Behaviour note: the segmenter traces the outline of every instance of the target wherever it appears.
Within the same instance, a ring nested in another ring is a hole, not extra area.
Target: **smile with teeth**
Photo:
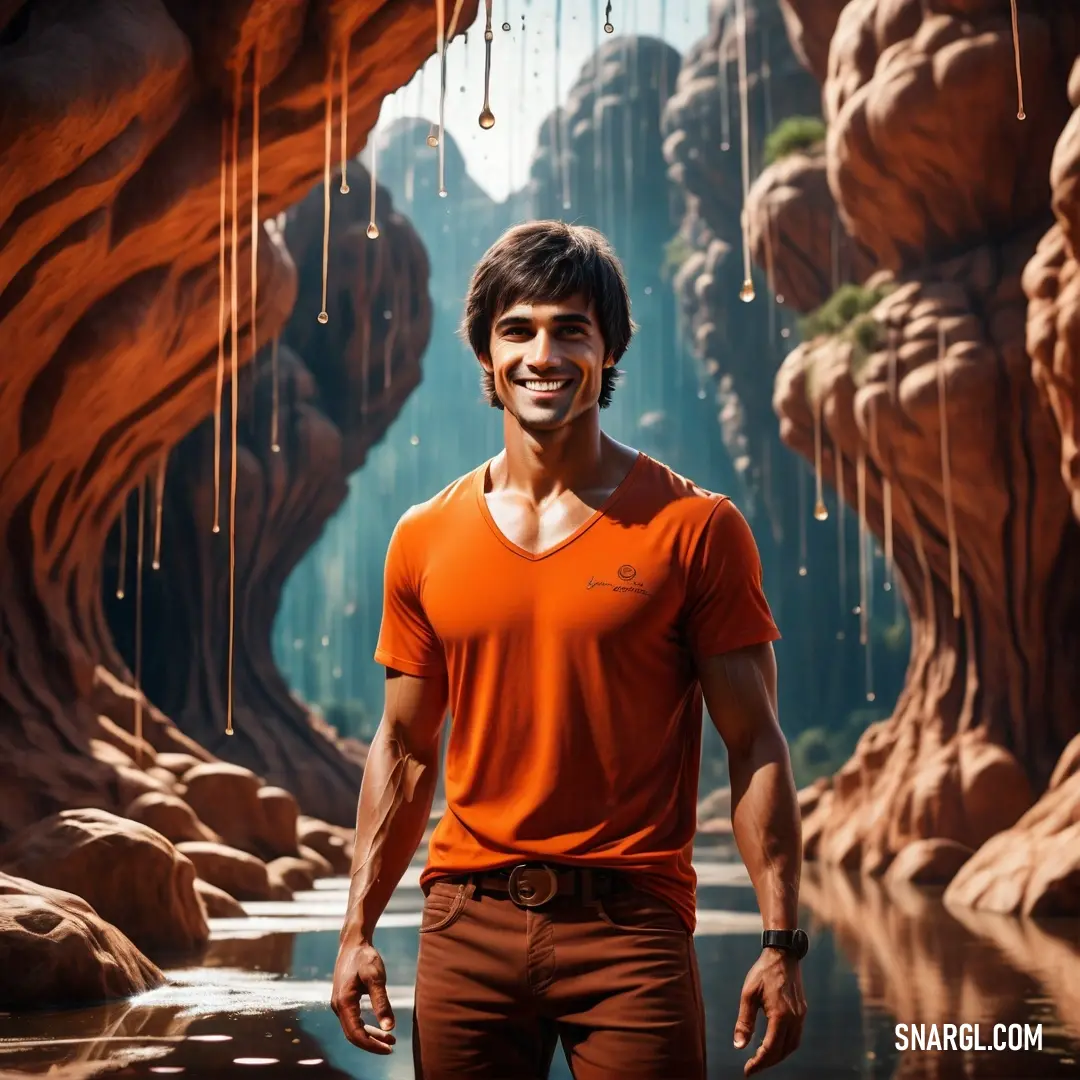
[[[559,379],[535,379],[523,380],[522,383],[528,391],[537,392],[553,392],[561,390],[570,384],[571,380],[567,378]]]

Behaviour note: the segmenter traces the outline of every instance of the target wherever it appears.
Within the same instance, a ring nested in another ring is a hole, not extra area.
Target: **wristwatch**
[[[761,948],[775,948],[791,953],[797,960],[801,960],[808,952],[809,942],[806,932],[801,929],[793,930],[766,930],[762,931]]]

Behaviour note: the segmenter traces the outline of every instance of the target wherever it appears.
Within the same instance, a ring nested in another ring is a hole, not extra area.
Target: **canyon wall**
[[[340,93],[343,55],[348,89],[347,153],[359,151],[386,95],[406,82],[435,47],[434,13],[420,1],[316,3],[232,2],[225,4],[108,0],[89,6],[30,0],[0,17],[0,385],[0,532],[4,543],[0,596],[0,831],[14,831],[64,806],[122,809],[141,786],[101,745],[122,746],[137,758],[164,749],[211,757],[149,701],[142,706],[145,747],[134,747],[135,694],[102,612],[102,557],[107,538],[131,491],[154,479],[160,459],[213,411],[218,352],[221,167],[235,130],[237,275],[236,334],[225,333],[225,356],[243,365],[285,325],[296,296],[296,271],[284,245],[264,233],[256,258],[257,303],[252,313],[252,75],[257,69],[260,104],[257,225],[302,200],[323,173],[327,95]],[[340,129],[334,104],[331,142],[337,155]],[[463,5],[461,25],[475,18],[474,2]],[[221,700],[201,723],[217,725]],[[207,657],[202,666],[220,671],[220,658]],[[243,479],[256,483],[245,458]]]
[[[1069,80],[1080,45],[1080,19],[1068,5],[1019,4],[1018,30],[1024,116],[1021,120],[1009,4],[992,0],[953,3],[913,0],[852,0],[844,5],[782,0],[793,45],[823,85],[824,143],[770,165],[756,178],[746,206],[755,260],[800,311],[811,312],[806,340],[787,356],[776,376],[773,399],[783,441],[833,478],[839,458],[845,499],[864,507],[866,527],[889,548],[912,621],[912,649],[905,684],[891,718],[871,727],[834,781],[804,799],[806,855],[866,872],[923,880],[947,881],[963,866],[947,896],[949,903],[1056,915],[1080,907],[1075,836],[1080,797],[1063,754],[1080,726],[1076,703],[1080,689],[1080,532],[1075,511],[1075,385],[1070,346],[1077,316],[1073,295],[1077,78]],[[820,215],[831,200],[847,240],[853,287],[841,302],[823,288],[838,245],[824,243]],[[819,318],[824,300],[832,304],[829,327]],[[1056,868],[1038,875],[1036,861]]]

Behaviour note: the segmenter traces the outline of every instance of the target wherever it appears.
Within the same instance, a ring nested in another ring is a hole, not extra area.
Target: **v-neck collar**
[[[637,456],[629,471],[604,502],[577,528],[557,544],[538,553],[531,552],[512,542],[502,531],[494,519],[486,500],[485,492],[490,466],[494,458],[488,460],[475,473],[474,488],[480,513],[499,542],[514,554],[529,561],[536,562],[550,557],[568,546],[584,534],[607,513],[630,485],[647,455],[639,450]]]

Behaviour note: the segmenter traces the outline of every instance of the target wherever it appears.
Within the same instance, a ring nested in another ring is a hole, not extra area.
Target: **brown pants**
[[[616,1080],[627,1077],[655,1080],[703,1080],[706,1075],[704,1014],[693,939],[675,912],[660,900],[636,890],[587,904],[559,896],[540,909],[522,909],[502,893],[477,892],[476,885],[435,881],[429,890],[422,917],[414,1006],[413,1055],[417,1080],[545,1080],[560,1036],[575,1080]]]

